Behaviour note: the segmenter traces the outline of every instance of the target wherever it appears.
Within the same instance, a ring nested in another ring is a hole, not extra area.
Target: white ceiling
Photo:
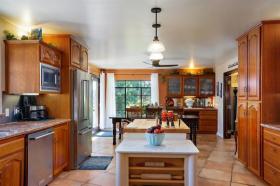
[[[151,26],[154,20],[154,16],[149,10],[156,5],[163,9],[159,16],[159,23],[163,24],[159,32],[159,37],[166,47],[164,54],[165,58],[173,58],[168,60],[163,60],[162,63],[179,63],[181,67],[188,66],[192,58],[196,67],[206,67],[212,66],[216,59],[222,56],[226,53],[235,49],[236,47],[235,39],[241,34],[262,20],[267,19],[280,19],[280,0],[156,0],[46,0],[0,0],[0,15],[12,22],[21,25],[29,24],[42,26],[44,33],[71,33],[89,48],[90,62],[104,68],[147,68],[150,67],[141,61],[148,60],[148,55],[146,51],[148,44],[152,41],[154,32]]]

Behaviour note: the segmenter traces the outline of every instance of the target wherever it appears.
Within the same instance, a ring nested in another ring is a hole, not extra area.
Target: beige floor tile
[[[247,184],[233,183],[232,181],[231,186],[249,186]]]
[[[59,178],[53,181],[53,182],[48,185],[49,186],[82,186],[82,183],[71,180],[65,179],[59,179]]]
[[[233,163],[223,162],[219,162],[208,160],[204,166],[204,168],[209,169],[214,169],[227,172],[231,172],[232,170]]]
[[[208,179],[204,178],[198,178],[197,181],[197,185],[200,186],[230,186],[230,182],[215,180]]]
[[[231,180],[231,172],[227,172],[213,169],[209,169],[203,168],[200,173],[199,176],[205,178],[217,180],[223,181],[227,181],[230,182]]]
[[[252,174],[251,175],[247,174],[237,173],[232,173],[232,182],[236,183],[240,183],[245,184],[257,186],[265,186],[268,185],[257,177]]]
[[[80,170],[77,170],[69,172],[67,176],[65,178],[70,180],[77,181],[82,183],[86,183],[91,179],[99,176],[105,173],[105,171],[96,171]]]
[[[95,184],[103,186],[114,186],[115,184],[115,175],[113,174],[107,173],[102,175],[101,175],[97,177],[91,179],[88,183]]]

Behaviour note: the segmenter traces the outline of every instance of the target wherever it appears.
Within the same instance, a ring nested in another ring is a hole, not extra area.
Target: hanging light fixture
[[[152,8],[151,11],[153,13],[155,13],[155,22],[152,26],[154,29],[155,27],[155,34],[154,38],[152,42],[148,47],[148,52],[150,52],[151,53],[150,58],[150,60],[159,60],[163,59],[163,57],[162,52],[165,51],[165,48],[163,44],[159,40],[158,36],[158,32],[157,29],[162,26],[161,25],[157,23],[157,14],[161,12],[161,8],[155,7],[156,8]]]

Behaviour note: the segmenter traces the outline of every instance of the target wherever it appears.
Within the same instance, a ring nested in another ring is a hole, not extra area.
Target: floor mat
[[[94,136],[101,137],[113,137],[113,135],[112,131],[100,131],[95,134],[94,135]]]
[[[82,170],[106,170],[108,166],[111,162],[113,158],[113,156],[94,156],[92,157],[91,157],[86,160],[80,165],[79,169]]]

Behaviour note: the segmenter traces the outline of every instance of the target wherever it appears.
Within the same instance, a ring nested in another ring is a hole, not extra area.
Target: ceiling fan
[[[154,29],[155,27],[155,35],[152,43],[149,45],[148,50],[150,52],[150,56],[149,58],[152,63],[149,63],[144,61],[143,63],[151,65],[154,67],[175,67],[179,65],[177,64],[172,64],[164,65],[160,65],[160,60],[162,60],[164,58],[162,53],[165,49],[164,45],[160,42],[157,33],[159,32],[156,30],[162,26],[157,22],[157,14],[161,12],[161,8],[157,7],[155,7],[151,9],[151,12],[155,14],[155,22],[152,26]]]
[[[149,65],[152,65],[152,67],[176,67],[179,65],[177,64],[172,64],[162,65],[158,62],[161,62],[159,60],[155,61],[155,60],[151,62],[153,63],[149,63],[145,61],[142,62]]]

